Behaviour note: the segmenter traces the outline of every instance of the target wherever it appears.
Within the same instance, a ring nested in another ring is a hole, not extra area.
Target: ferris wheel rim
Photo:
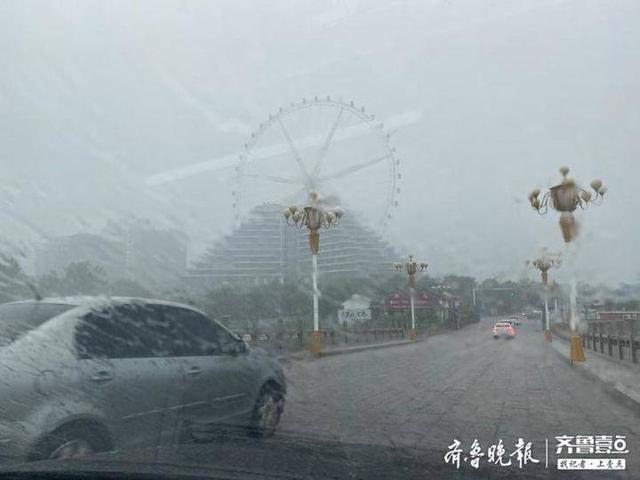
[[[388,164],[390,171],[389,176],[389,186],[384,195],[386,199],[382,214],[377,222],[384,231],[392,217],[391,211],[398,206],[397,196],[400,192],[399,183],[401,176],[399,169],[400,162],[396,154],[396,149],[390,143],[390,132],[385,132],[383,122],[376,121],[375,115],[366,113],[365,106],[358,106],[352,101],[348,102],[328,96],[322,98],[315,96],[311,99],[304,98],[297,102],[292,102],[287,106],[282,106],[274,113],[269,114],[266,120],[259,125],[246,142],[235,166],[235,188],[233,192],[233,206],[236,225],[241,221],[241,201],[242,197],[241,190],[242,179],[249,176],[242,172],[251,161],[248,157],[264,133],[278,122],[282,127],[282,120],[299,111],[316,107],[330,107],[336,109],[340,109],[339,116],[346,110],[361,121],[368,131],[376,133],[382,141],[382,147],[386,152],[383,157],[389,159]],[[308,193],[312,190],[307,187],[296,190],[295,194],[304,192]]]

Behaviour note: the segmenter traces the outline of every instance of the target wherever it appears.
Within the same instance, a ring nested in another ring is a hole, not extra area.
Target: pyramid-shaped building
[[[309,278],[311,268],[311,260],[307,229],[288,226],[282,214],[283,207],[275,204],[265,204],[254,209],[246,220],[232,233],[215,242],[208,250],[186,273],[186,279],[191,285],[211,288],[227,283],[259,284],[271,281],[296,281]],[[393,263],[397,257],[392,247],[375,232],[359,223],[356,218],[347,211],[338,225],[321,231],[318,264],[320,277],[339,275],[354,277],[372,275],[391,272]]]

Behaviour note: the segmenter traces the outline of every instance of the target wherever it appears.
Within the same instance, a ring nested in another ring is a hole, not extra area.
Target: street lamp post
[[[460,301],[457,297],[454,302],[455,308],[456,329],[460,329]]]
[[[561,262],[558,256],[550,256],[544,255],[534,260],[527,262],[530,268],[536,269],[540,271],[541,275],[544,293],[545,328],[544,337],[547,342],[551,342],[552,340],[550,330],[549,319],[548,296],[549,285],[548,278],[548,272],[550,268],[558,268]]]
[[[576,184],[575,180],[568,177],[569,167],[563,166],[559,169],[563,178],[560,184],[553,186],[541,196],[540,188],[533,190],[529,195],[529,201],[532,208],[542,215],[546,214],[549,206],[560,213],[560,218],[559,222],[567,252],[569,252],[569,245],[576,237],[578,233],[578,226],[573,214],[577,208],[586,209],[589,204],[601,205],[607,190],[601,180],[593,180],[590,185],[593,192],[585,189]],[[584,361],[584,353],[580,336],[578,332],[578,326],[579,316],[576,310],[576,285],[575,272],[573,272],[571,287],[570,302],[571,310],[570,315],[572,332],[571,337],[571,351],[570,355],[571,361]]]
[[[448,296],[448,292],[451,288],[447,285],[441,284],[433,287],[438,290],[438,294],[439,298],[438,302],[441,308],[442,318],[442,322],[446,323],[449,318],[449,309],[450,305]],[[459,324],[457,322],[457,328],[459,328]]]
[[[311,335],[309,347],[310,351],[318,356],[321,353],[322,341],[319,325],[319,319],[318,304],[319,292],[317,282],[318,268],[317,261],[317,257],[319,250],[319,245],[320,229],[330,227],[338,224],[343,215],[343,210],[339,207],[328,207],[321,205],[316,192],[309,193],[309,205],[304,207],[292,206],[287,207],[283,212],[285,219],[290,226],[295,226],[308,229],[309,244],[312,257],[312,277],[313,299],[313,331]]]
[[[405,264],[399,263],[394,264],[395,269],[400,272],[406,270],[408,277],[408,284],[410,291],[411,324],[410,339],[415,340],[417,336],[415,322],[415,307],[414,303],[416,281],[415,279],[417,272],[423,272],[428,267],[428,263],[417,262],[414,255],[409,255],[409,260]]]
[[[553,297],[554,305],[554,318],[556,322],[562,321],[561,320],[559,316],[558,299],[558,295],[559,287],[558,283],[554,280],[552,280],[549,285],[549,290],[551,293]]]

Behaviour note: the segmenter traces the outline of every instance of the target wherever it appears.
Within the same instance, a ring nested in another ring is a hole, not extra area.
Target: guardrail
[[[588,331],[582,335],[583,347],[617,359],[623,361],[627,361],[638,364],[638,352],[640,349],[640,329],[638,320],[611,320],[609,321],[592,321],[588,323]]]
[[[321,330],[323,347],[359,345],[409,340],[409,330],[401,327],[370,327],[366,325],[346,328],[330,328]],[[271,351],[293,351],[307,348],[311,331],[295,329],[280,330],[276,328],[263,327],[263,330],[241,329],[234,328],[234,331],[249,343]],[[449,321],[444,324],[430,324],[423,330],[418,329],[418,336],[428,336],[448,331],[453,331],[478,321],[475,317],[462,317],[459,322]]]
[[[408,339],[408,333],[404,329],[396,328],[378,328],[380,329],[352,330],[335,330],[331,329],[321,330],[323,346],[340,346],[375,343]],[[286,350],[295,350],[306,347],[311,331],[263,332],[248,332],[246,331],[237,333],[251,344],[269,349]]]

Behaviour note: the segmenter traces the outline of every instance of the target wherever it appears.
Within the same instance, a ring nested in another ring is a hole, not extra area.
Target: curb
[[[329,350],[321,352],[319,356],[320,358],[328,356],[332,356],[359,352],[369,350],[373,350],[387,348],[397,346],[402,346],[406,345],[415,344],[425,340],[407,340],[405,341],[396,342],[384,344],[375,344],[352,347],[341,349]]]
[[[317,357],[307,351],[297,352],[285,357],[278,357],[278,361],[283,362],[292,361],[311,360],[340,355],[355,353],[370,350],[374,350],[399,346],[403,346],[420,343],[427,339],[421,340],[408,340],[397,342],[382,344],[372,344],[346,348],[341,348],[322,351]]]
[[[473,325],[476,325],[480,322],[473,322],[464,325],[458,330],[442,330],[433,332],[424,336],[419,337],[415,340],[407,340],[377,344],[370,344],[353,347],[335,349],[322,351],[319,356],[313,356],[309,351],[299,351],[286,356],[277,357],[278,361],[285,362],[295,360],[310,360],[322,358],[330,356],[340,355],[360,352],[368,350],[373,350],[422,343],[435,336],[454,333]]]
[[[570,365],[584,377],[602,384],[606,392],[633,411],[636,415],[640,416],[640,399],[635,393],[630,391],[622,385],[617,385],[611,381],[607,381],[588,369],[580,363],[571,363],[570,359],[562,352],[552,346],[549,347],[554,350],[553,351]],[[554,339],[567,343],[569,342],[563,337],[553,334]]]

